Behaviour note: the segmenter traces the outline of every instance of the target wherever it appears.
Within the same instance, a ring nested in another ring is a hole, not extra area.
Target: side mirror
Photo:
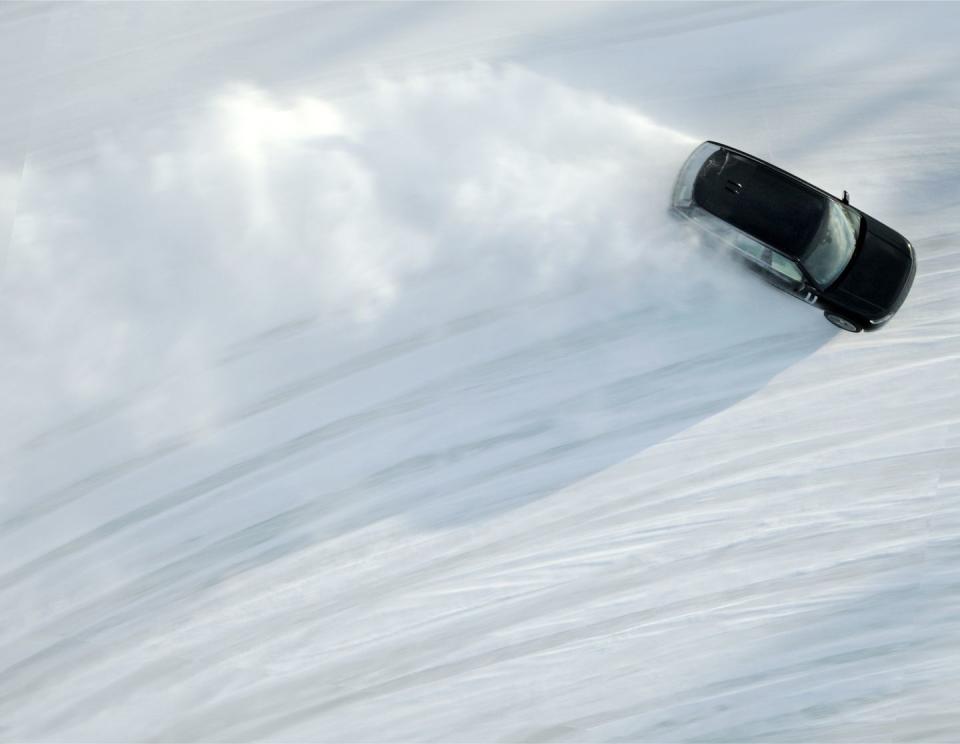
[[[844,189],[843,194],[842,202],[845,204],[850,204],[850,196],[848,191]]]

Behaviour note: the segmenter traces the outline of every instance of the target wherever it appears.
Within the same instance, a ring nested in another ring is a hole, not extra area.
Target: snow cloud
[[[219,348],[297,314],[339,314],[348,326],[365,329],[388,320],[412,280],[446,271],[458,275],[448,301],[465,303],[491,293],[518,297],[590,278],[630,274],[646,283],[642,291],[676,294],[650,275],[679,269],[677,252],[667,249],[678,233],[666,214],[670,183],[695,142],[608,100],[560,85],[517,67],[478,66],[456,72],[395,80],[374,80],[364,95],[337,101],[309,93],[282,98],[248,85],[232,86],[187,117],[142,129],[97,134],[89,156],[79,164],[52,166],[33,158],[25,170],[3,288],[0,338],[5,348],[1,420],[4,449],[43,425],[153,377],[207,369]],[[188,418],[216,405],[216,382],[209,377],[177,395]]]

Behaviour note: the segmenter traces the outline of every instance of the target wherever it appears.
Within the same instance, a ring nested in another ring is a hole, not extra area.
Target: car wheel
[[[824,313],[826,319],[831,323],[841,329],[848,332],[855,333],[860,332],[862,329],[859,324],[846,318],[829,312]]]

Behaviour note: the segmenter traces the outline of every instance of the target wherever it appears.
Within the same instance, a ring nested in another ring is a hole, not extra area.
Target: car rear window
[[[694,186],[694,199],[701,207],[754,237],[792,256],[799,257],[807,250],[821,223],[826,206],[826,198],[768,167],[725,150],[719,150],[704,163]]]

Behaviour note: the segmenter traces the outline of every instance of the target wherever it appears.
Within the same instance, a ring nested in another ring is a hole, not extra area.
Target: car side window
[[[740,252],[759,263],[764,264],[768,263],[765,254],[770,251],[760,243],[737,231],[731,231],[731,244]]]
[[[778,253],[771,251],[771,256],[770,267],[772,271],[780,276],[798,284],[803,282],[803,275],[796,263]]]
[[[720,219],[703,210],[699,210],[696,215],[697,221],[721,240],[741,254],[759,264],[764,265],[769,263],[764,254],[769,250],[766,246]]]
[[[766,245],[704,210],[696,210],[695,220],[742,255],[768,272],[794,284],[803,284],[803,275],[796,263],[776,252]]]

